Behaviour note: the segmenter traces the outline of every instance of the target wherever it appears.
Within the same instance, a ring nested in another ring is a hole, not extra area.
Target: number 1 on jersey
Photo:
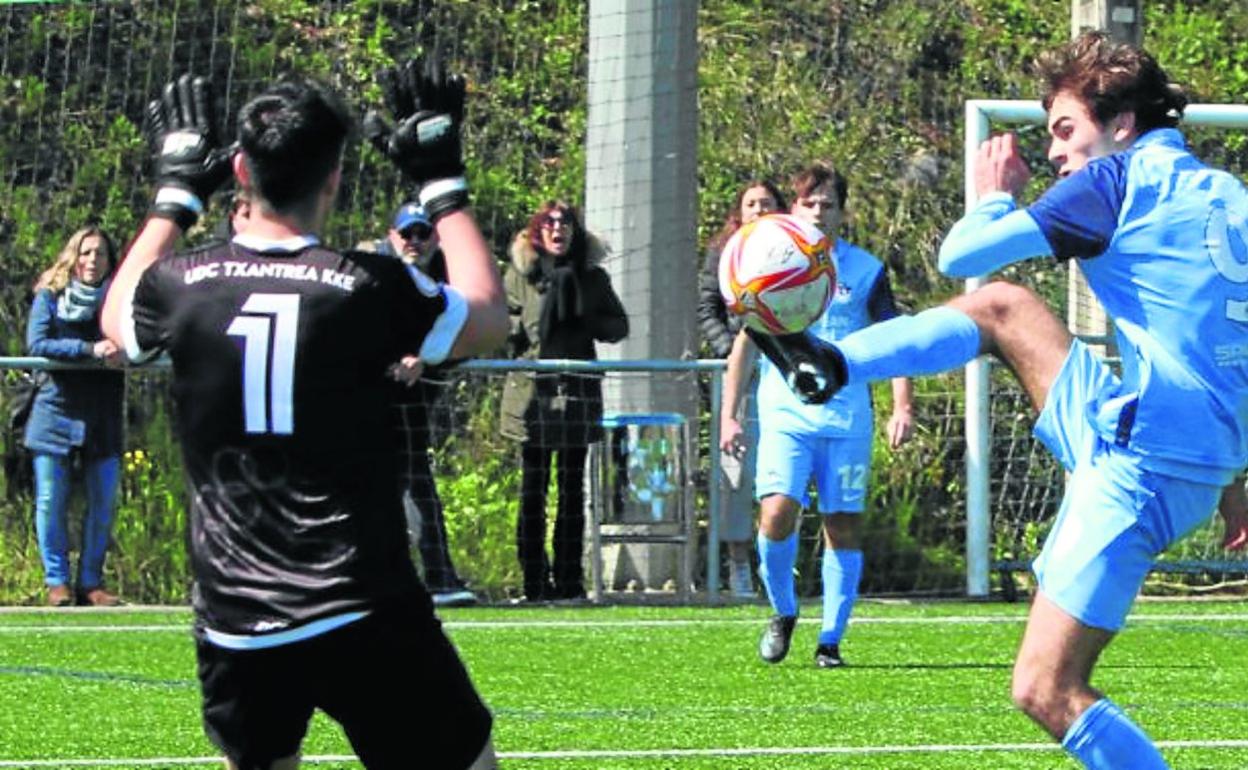
[[[228,335],[242,338],[244,347],[243,378],[245,430],[250,433],[292,434],[294,429],[293,401],[294,369],[300,298],[297,294],[256,293],[249,296],[227,330]]]

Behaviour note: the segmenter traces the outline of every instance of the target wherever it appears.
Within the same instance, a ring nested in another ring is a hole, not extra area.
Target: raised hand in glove
[[[204,207],[203,202],[231,176],[230,150],[220,147],[218,143],[211,82],[205,78],[184,74],[177,80],[166,85],[160,99],[151,101],[147,108],[147,130],[154,149],[158,188],[151,215],[171,219],[184,230],[189,229],[197,220]]]
[[[824,404],[844,385],[846,379],[846,367],[843,355],[835,346],[826,343],[807,332],[786,335],[772,336],[747,327],[746,332],[755,344],[779,369],[789,387],[806,404]]]
[[[428,58],[424,60],[412,59],[404,65],[384,70],[379,74],[379,81],[387,107],[397,121],[392,127],[373,109],[364,118],[364,133],[371,143],[397,166],[419,189],[419,199],[433,223],[443,215],[467,207],[468,201],[460,136],[464,110],[465,82],[462,76],[446,73],[437,59]]]

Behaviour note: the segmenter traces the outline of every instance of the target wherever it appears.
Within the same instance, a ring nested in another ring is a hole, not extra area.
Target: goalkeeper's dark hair
[[[1158,127],[1175,127],[1179,122],[1189,99],[1180,87],[1172,82],[1153,56],[1139,47],[1114,41],[1102,32],[1085,32],[1072,42],[1038,57],[1037,67],[1045,89],[1041,102],[1047,112],[1059,92],[1066,91],[1082,100],[1097,123],[1103,126],[1119,114],[1130,111],[1135,114],[1137,131],[1141,134]]]
[[[250,172],[255,193],[277,211],[296,209],[311,199],[315,192],[340,162],[344,146],[352,130],[350,113],[340,96],[327,86],[314,80],[302,77],[289,77],[274,84],[243,106],[238,117],[238,139]]]

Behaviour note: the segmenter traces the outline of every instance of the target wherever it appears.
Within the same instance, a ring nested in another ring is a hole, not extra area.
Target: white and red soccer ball
[[[836,282],[836,273],[831,254],[832,242],[814,225],[787,214],[769,214],[742,226],[727,242],[721,254],[719,265],[719,288],[729,312],[742,317],[747,326],[767,334],[778,335],[801,332],[822,315],[833,295]]]

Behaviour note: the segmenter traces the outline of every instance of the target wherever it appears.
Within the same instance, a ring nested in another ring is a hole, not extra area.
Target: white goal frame
[[[991,552],[989,455],[991,432],[989,405],[990,390],[989,363],[986,357],[980,357],[966,366],[966,408],[967,524],[966,545],[967,567],[967,595],[975,597],[988,596]],[[1011,124],[1044,124],[1046,115],[1040,102],[1028,100],[968,100],[965,104],[964,180],[965,205],[968,213],[977,201],[974,178],[974,161],[981,143],[988,138],[992,122]],[[1191,104],[1184,110],[1183,125],[1248,129],[1248,105],[1214,104]],[[983,285],[989,277],[981,276],[965,281],[965,291],[971,292]]]

